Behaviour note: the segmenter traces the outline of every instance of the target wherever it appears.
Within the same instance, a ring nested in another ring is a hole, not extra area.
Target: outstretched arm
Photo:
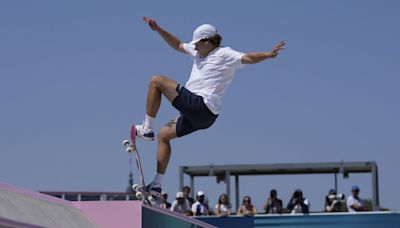
[[[286,43],[284,42],[286,41],[281,41],[279,44],[274,47],[271,51],[259,52],[250,52],[245,54],[241,59],[242,63],[245,64],[254,64],[260,62],[269,58],[275,58],[284,47]]]
[[[152,30],[158,32],[161,36],[166,42],[166,43],[174,49],[178,51],[186,54],[186,52],[183,47],[183,43],[177,38],[159,26],[158,25],[155,20],[147,17],[142,17],[142,20],[149,25]]]

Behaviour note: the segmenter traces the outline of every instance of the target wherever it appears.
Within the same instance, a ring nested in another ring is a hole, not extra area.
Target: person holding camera
[[[290,212],[292,214],[301,213],[305,214],[310,212],[309,211],[310,204],[308,199],[303,197],[303,194],[301,190],[299,189],[297,189],[293,194],[289,202],[288,203],[287,208]]]
[[[267,201],[264,206],[265,213],[268,214],[281,214],[282,212],[283,204],[281,199],[277,198],[277,191],[274,189],[273,188],[270,192],[270,194]]]
[[[336,190],[332,189],[328,192],[330,193],[325,197],[325,212],[341,212],[342,203],[339,201],[344,200],[345,197],[344,194],[337,194]]]

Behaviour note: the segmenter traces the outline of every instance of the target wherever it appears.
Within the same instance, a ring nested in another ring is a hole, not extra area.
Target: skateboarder
[[[150,81],[147,94],[146,109],[146,114],[142,125],[136,125],[137,135],[146,140],[154,140],[154,136],[153,123],[159,109],[161,102],[162,95],[164,95],[179,112],[180,110],[180,116],[160,129],[157,138],[158,143],[157,162],[157,173],[152,183],[148,186],[152,195],[160,197],[162,178],[166,171],[169,161],[171,153],[171,149],[170,140],[186,135],[198,130],[210,127],[216,120],[220,111],[221,105],[221,100],[226,89],[232,80],[236,69],[241,68],[247,64],[252,64],[260,62],[267,59],[276,57],[286,44],[283,40],[270,51],[242,53],[227,47],[220,46],[222,38],[215,27],[209,24],[204,24],[198,27],[193,33],[193,39],[188,43],[183,42],[158,25],[155,20],[144,16],[142,20],[149,25],[151,29],[159,34],[167,44],[177,51],[189,55],[193,60],[193,67],[188,81],[183,85],[165,76],[159,75],[153,76]]]

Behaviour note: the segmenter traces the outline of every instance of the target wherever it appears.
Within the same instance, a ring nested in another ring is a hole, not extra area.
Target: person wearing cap
[[[203,191],[198,191],[196,195],[197,201],[192,205],[191,210],[194,216],[200,216],[207,215],[211,215],[211,212],[209,208],[208,204],[205,199],[205,195]]]
[[[352,194],[347,199],[346,203],[348,211],[349,212],[353,213],[362,211],[366,211],[368,210],[366,206],[365,201],[359,197],[360,188],[356,185],[354,186],[353,186],[351,190]]]
[[[176,194],[176,198],[173,202],[170,209],[171,211],[176,212],[182,214],[188,215],[190,212],[190,207],[187,201],[185,200],[183,192],[177,192]]]
[[[236,51],[228,47],[221,47],[222,38],[215,27],[209,24],[204,24],[198,27],[193,33],[192,41],[185,43],[158,25],[155,20],[144,16],[142,20],[149,25],[150,29],[158,33],[167,44],[177,51],[189,55],[193,60],[192,71],[186,84],[181,84],[168,77],[160,75],[153,76],[150,81],[147,94],[146,105],[146,114],[142,125],[135,125],[137,130],[136,133],[140,138],[151,141],[155,138],[153,127],[153,123],[160,107],[162,95],[180,112],[179,116],[160,129],[157,136],[158,145],[157,150],[157,172],[154,179],[148,187],[153,195],[159,196],[161,192],[162,178],[166,171],[171,155],[171,149],[170,140],[187,135],[198,130],[208,128],[216,121],[221,109],[222,98],[227,88],[233,79],[236,70],[243,67],[248,64],[254,64],[270,58],[275,58],[284,47],[286,42],[282,41],[269,51],[265,51],[244,53]]]
[[[332,189],[331,189],[328,194],[325,198],[325,212],[341,212],[342,202],[341,204],[340,200],[344,200],[344,195],[342,194],[337,194],[336,190]]]
[[[302,213],[304,214],[309,213],[309,211],[310,203],[308,199],[303,197],[303,193],[302,193],[301,189],[296,189],[288,203],[287,208],[290,212],[292,214]]]

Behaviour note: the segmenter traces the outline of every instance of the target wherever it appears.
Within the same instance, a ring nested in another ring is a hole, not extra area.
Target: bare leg
[[[164,127],[160,129],[158,136],[158,143],[157,164],[157,173],[164,174],[165,174],[170,158],[171,154],[171,149],[170,140],[177,137],[176,130],[176,122],[177,121],[173,120],[165,126]]]
[[[160,107],[161,101],[161,97],[162,93],[170,102],[172,102],[174,98],[179,94],[176,92],[177,82],[168,78],[164,76],[153,76],[150,82],[148,90],[146,107],[146,111],[147,115],[148,115],[155,118]]]

